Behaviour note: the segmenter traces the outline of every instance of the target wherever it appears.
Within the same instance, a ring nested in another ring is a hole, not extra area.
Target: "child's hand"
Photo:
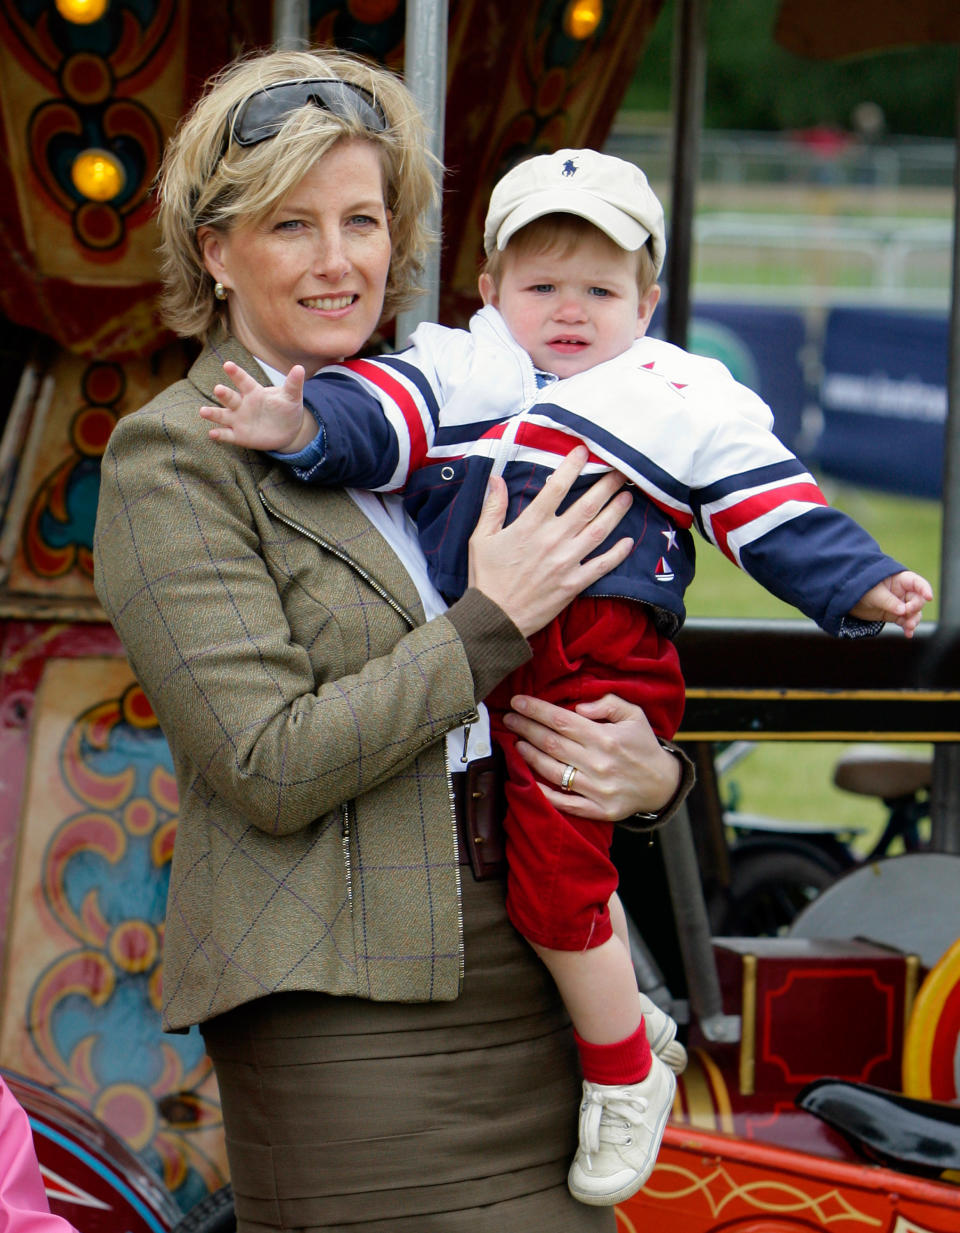
[[[867,621],[881,620],[899,625],[907,636],[911,637],[920,621],[922,607],[933,598],[932,588],[924,578],[910,571],[903,571],[889,577],[871,588],[851,610],[851,615]]]
[[[316,436],[317,428],[311,416],[306,416],[303,402],[304,368],[296,364],[289,372],[282,387],[263,386],[231,360],[223,364],[225,374],[236,386],[216,385],[213,392],[222,405],[200,407],[199,415],[217,425],[208,432],[212,439],[252,449],[291,453],[299,452]]]

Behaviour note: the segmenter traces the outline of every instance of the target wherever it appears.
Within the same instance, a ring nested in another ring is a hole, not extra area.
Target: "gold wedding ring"
[[[563,771],[560,782],[560,787],[561,791],[566,792],[572,791],[572,787],[575,776],[578,769],[571,764],[567,764]]]

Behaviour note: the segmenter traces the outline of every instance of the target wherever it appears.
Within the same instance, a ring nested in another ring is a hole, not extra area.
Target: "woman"
[[[546,974],[507,924],[496,862],[476,855],[496,842],[490,830],[466,834],[478,806],[490,802],[489,745],[477,702],[530,652],[525,638],[628,552],[628,540],[585,560],[614,530],[630,498],[607,476],[559,517],[555,511],[586,458],[577,450],[524,515],[503,529],[504,492],[494,487],[470,547],[470,591],[446,612],[399,507],[368,494],[304,487],[262,456],[213,444],[197,409],[211,398],[225,359],[275,380],[296,362],[312,370],[360,350],[379,321],[408,299],[427,243],[422,218],[433,189],[420,120],[406,90],[385,71],[339,54],[275,51],[236,64],[212,83],[169,146],[161,180],[160,217],[169,324],[206,344],[187,377],[118,425],[104,458],[95,545],[97,591],[171,744],[181,801],[165,933],[163,1015],[170,1031],[199,1023],[217,1072],[240,1233],[280,1229],[468,1233],[613,1229],[610,1212],[578,1206],[564,1188],[578,1090],[568,1026]],[[559,786],[567,763],[580,772],[564,807],[600,820],[657,810],[685,791],[680,761],[658,746],[639,711],[610,698],[579,716],[524,698],[511,721],[543,782]]]

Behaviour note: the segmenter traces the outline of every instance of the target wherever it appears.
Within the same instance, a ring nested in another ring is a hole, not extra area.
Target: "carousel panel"
[[[122,657],[45,658],[35,694],[17,832],[17,859],[10,893],[5,967],[0,1008],[0,1063],[44,1084],[91,1112],[142,1158],[185,1209],[224,1182],[226,1174],[215,1081],[198,1032],[169,1037],[160,1031],[160,956],[167,885],[177,817],[177,798],[169,751],[147,701]]]
[[[183,374],[188,354],[181,344],[173,344],[149,359],[108,362],[91,361],[64,351],[35,358],[24,377],[25,399],[29,403],[7,427],[10,438],[25,438],[0,540],[0,568],[6,572],[5,589],[8,596],[28,596],[89,606],[88,617],[102,617],[93,592],[92,542],[99,489],[100,461],[112,428],[122,415],[137,408]],[[26,431],[20,419],[28,419]]]
[[[673,1233],[819,1233],[826,1228],[839,1233],[953,1233],[960,1225],[960,1188],[911,1176],[880,1167],[842,1162],[713,1134],[690,1132],[668,1125],[655,1169],[645,1188],[617,1210],[618,1233],[668,1229]]]

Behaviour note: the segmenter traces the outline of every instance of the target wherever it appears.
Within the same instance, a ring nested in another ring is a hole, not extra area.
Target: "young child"
[[[467,586],[467,545],[492,475],[502,476],[509,487],[509,521],[530,500],[562,457],[583,442],[591,452],[576,492],[613,466],[635,486],[634,504],[615,534],[634,537],[633,553],[531,640],[533,659],[488,697],[493,730],[507,757],[507,904],[511,919],[548,965],[573,1020],[584,1077],[579,1149],[568,1173],[571,1193],[586,1204],[615,1204],[635,1193],[652,1171],[685,1056],[670,1019],[638,995],[609,847],[613,828],[555,809],[515,749],[515,737],[501,722],[516,692],[571,706],[613,693],[641,705],[660,740],[670,740],[679,725],[685,695],[673,638],[684,618],[683,595],[695,568],[691,526],[776,594],[842,638],[874,633],[891,620],[911,635],[932,592],[927,582],[888,557],[856,523],[828,506],[813,478],[773,434],[771,411],[720,364],[644,336],[657,303],[665,248],[663,210],[640,170],[621,160],[586,150],[563,150],[524,162],[506,174],[493,190],[485,228],[487,261],[478,285],[485,305],[464,331],[422,324],[400,354],[345,362],[305,380],[298,366],[267,390],[232,363],[224,369],[237,388],[216,387],[222,406],[204,408],[214,439],[277,452],[303,481],[404,493],[435,585],[449,599]],[[559,788],[573,793],[577,769],[566,767]]]

